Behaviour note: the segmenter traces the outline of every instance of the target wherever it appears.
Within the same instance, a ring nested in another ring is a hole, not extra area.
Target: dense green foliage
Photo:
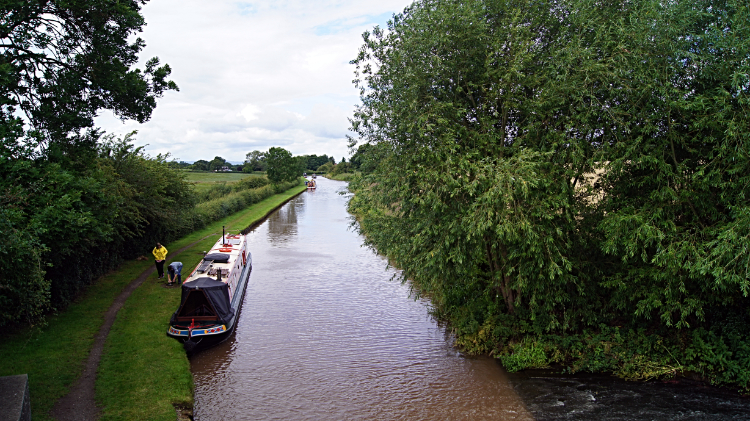
[[[267,167],[267,175],[269,179],[274,182],[291,181],[299,177],[301,172],[298,160],[295,159],[290,152],[280,147],[272,147],[265,155],[265,160]]]
[[[163,92],[178,88],[169,78],[170,66],[159,67],[157,58],[148,61],[144,70],[132,69],[145,42],[134,37],[145,24],[139,10],[144,1],[54,0],[4,2],[0,24],[0,183],[0,266],[4,274],[0,281],[0,327],[15,322],[36,322],[44,312],[67,306],[88,284],[126,258],[148,254],[156,241],[166,242],[286,188],[255,180],[237,183],[230,191],[214,194],[199,205],[192,185],[184,179],[184,173],[170,168],[165,156],[150,157],[132,144],[133,133],[121,139],[103,135],[93,127],[93,118],[101,108],[110,110],[123,119],[147,120]],[[226,165],[224,158],[217,157],[207,164],[211,170]]]
[[[5,239],[0,246],[0,266],[5,274],[0,282],[0,326],[15,320],[34,320],[47,308],[66,304],[81,288],[116,262],[127,242],[149,236],[141,227],[175,212],[188,196],[181,196],[180,181],[173,178],[148,179],[158,175],[162,162],[139,159],[140,151],[122,145],[98,146],[101,135],[93,128],[93,118],[100,109],[109,109],[123,119],[148,120],[158,99],[166,90],[177,90],[175,83],[168,80],[171,71],[168,65],[160,67],[157,58],[150,59],[143,70],[131,69],[145,43],[139,38],[131,38],[145,25],[140,12],[141,1],[110,2],[98,0],[50,1],[4,1],[0,21],[0,195],[0,235]],[[173,228],[158,223],[148,231],[158,234]]]
[[[243,170],[242,166],[237,166],[233,165],[222,157],[216,156],[211,161],[201,160],[196,161],[191,165],[185,165],[187,168],[198,171],[211,171],[215,172],[224,171],[241,171]],[[179,167],[182,165],[170,163],[173,167],[175,166]]]
[[[750,12],[746,2],[702,0],[684,2],[571,0],[562,2],[422,0],[394,17],[387,28],[365,33],[359,56],[354,61],[362,101],[351,124],[360,145],[351,163],[367,170],[351,185],[357,194],[350,204],[371,244],[388,256],[412,282],[416,293],[431,296],[436,314],[451,321],[460,345],[470,352],[495,352],[511,368],[531,367],[555,361],[584,369],[624,372],[625,367],[672,367],[700,372],[715,380],[749,386],[750,346],[747,328],[727,328],[728,317],[736,327],[750,323],[750,184]],[[587,359],[600,354],[589,340],[592,335],[618,347],[606,364],[595,365]],[[719,364],[711,358],[716,349],[723,349]],[[668,364],[658,357],[665,351],[671,356]],[[641,341],[660,344],[637,348]]]
[[[221,184],[197,195],[182,171],[171,169],[163,156],[151,157],[144,154],[142,147],[133,147],[131,134],[122,139],[107,136],[99,142],[89,168],[80,174],[65,170],[44,160],[14,160],[11,174],[17,178],[9,189],[17,200],[3,208],[3,233],[17,237],[18,241],[3,244],[2,267],[25,269],[18,271],[10,270],[0,294],[3,309],[0,313],[0,325],[19,320],[33,320],[50,308],[65,306],[95,279],[108,271],[125,258],[148,255],[155,242],[167,242],[291,187],[297,181],[273,184],[265,177],[249,177],[228,186]]]
[[[119,416],[126,419],[153,419],[170,414],[174,419],[174,409],[170,404],[181,403],[188,408],[192,407],[193,395],[189,362],[180,344],[164,334],[164,323],[179,301],[179,294],[174,294],[175,290],[162,288],[163,283],[147,281],[131,295],[120,312],[108,340],[97,375],[97,400],[103,409],[101,419]],[[65,394],[80,374],[95,337],[103,322],[105,313],[121,290],[146,270],[153,270],[153,262],[131,260],[99,279],[64,312],[47,318],[45,325],[6,333],[0,344],[0,376],[28,373],[33,420],[51,420],[49,413],[56,401]],[[213,244],[224,226],[230,231],[236,232],[260,220],[291,197],[304,190],[305,186],[298,186],[209,225],[167,245],[171,252],[170,259],[184,262],[186,267],[194,267],[200,259],[200,251]],[[173,255],[174,251],[192,243],[196,244],[179,255]],[[142,328],[150,323],[161,323],[155,328],[151,327],[145,337]],[[138,352],[124,352],[128,347],[137,346]],[[143,319],[149,323],[134,323],[133,318]],[[150,365],[156,369],[133,368]],[[129,377],[130,372],[138,374]]]
[[[265,160],[266,160],[266,153],[256,150],[246,154],[245,164],[243,167],[243,172],[265,171],[267,167]]]
[[[333,158],[326,155],[317,156],[319,155],[303,155],[299,157],[302,161],[302,166],[303,171],[312,172],[319,171],[320,167],[335,160]]]
[[[296,163],[287,162],[284,164],[291,173],[292,166],[296,166],[296,176],[299,176],[306,172],[320,172],[323,166],[330,163],[335,163],[334,159],[325,155],[311,155],[301,155],[292,157]],[[243,172],[267,171],[269,165],[268,161],[269,155],[272,161],[277,160],[284,155],[284,159],[288,158],[283,152],[284,148],[271,148],[275,151],[262,152],[257,150],[251,152],[246,155],[245,164],[243,168]],[[275,169],[270,170],[274,174]]]

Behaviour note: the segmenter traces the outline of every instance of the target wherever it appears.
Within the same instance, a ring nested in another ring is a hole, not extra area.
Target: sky
[[[135,145],[145,145],[148,155],[170,153],[170,159],[181,161],[210,160],[217,156],[233,162],[242,162],[247,153],[256,150],[265,151],[274,146],[285,148],[294,155],[312,154],[333,156],[337,162],[352,155],[347,146],[348,120],[359,101],[358,92],[352,83],[355,67],[348,62],[355,58],[362,43],[362,33],[377,25],[384,27],[394,13],[400,13],[411,2],[406,0],[264,0],[251,2],[219,0],[151,0],[141,10],[147,24],[140,36],[148,44],[141,53],[140,69],[149,58],[156,56],[172,68],[172,78],[180,88],[180,92],[170,91],[160,98],[150,120],[143,124],[132,121],[121,121],[109,111],[103,110],[94,122],[105,131],[120,136],[136,130]]]

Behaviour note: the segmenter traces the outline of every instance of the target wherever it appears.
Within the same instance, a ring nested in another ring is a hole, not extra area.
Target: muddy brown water
[[[451,335],[429,315],[429,302],[409,299],[409,287],[391,279],[395,273],[381,256],[362,246],[363,239],[350,228],[351,219],[346,210],[346,183],[319,178],[317,191],[307,191],[278,210],[247,236],[254,264],[236,333],[225,342],[190,359],[195,382],[195,419],[200,421],[219,420],[456,420],[637,419],[750,419],[750,404],[737,395],[698,391],[678,385],[643,385],[602,377],[566,377],[544,372],[509,374],[491,357],[466,358],[453,347]],[[710,404],[715,397],[721,404]]]

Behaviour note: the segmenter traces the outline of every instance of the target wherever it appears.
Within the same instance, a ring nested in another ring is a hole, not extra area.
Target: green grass
[[[201,192],[210,189],[213,185],[227,183],[231,184],[239,181],[247,177],[259,177],[265,175],[261,173],[254,174],[242,173],[228,173],[198,172],[185,172],[187,181],[193,183],[196,192]]]
[[[353,173],[339,173],[341,174],[332,175],[326,174],[325,177],[330,179],[342,181],[351,181],[354,177],[357,174]]]
[[[260,173],[256,174],[241,173],[235,172],[223,172],[219,173],[207,172],[186,172],[186,179],[188,182],[199,183],[213,183],[230,182],[228,183],[236,182],[246,177],[261,176],[265,175]]]
[[[106,343],[97,378],[97,401],[103,408],[102,419],[176,419],[172,403],[192,405],[192,379],[187,359],[180,345],[165,335],[169,317],[176,307],[179,299],[179,289],[164,289],[152,277],[133,293],[120,311]],[[150,261],[126,261],[115,271],[97,280],[79,300],[62,313],[48,317],[46,325],[4,334],[0,347],[0,376],[28,373],[29,377],[32,414],[33,420],[49,420],[49,413],[55,402],[65,394],[81,373],[95,336],[103,322],[103,315],[124,287],[154,264]],[[290,197],[304,190],[305,186],[299,186],[272,197],[167,245],[168,249],[175,250],[210,235],[210,237],[177,256],[169,255],[168,260],[181,259],[188,272],[201,259],[199,253],[214,243],[224,224],[230,232],[237,232],[259,219]]]
[[[174,404],[191,407],[193,403],[193,384],[188,360],[179,342],[166,336],[170,316],[179,304],[180,290],[176,288],[166,289],[153,276],[132,294],[119,314],[106,343],[97,380],[97,401],[103,408],[101,420],[132,420],[137,419],[162,420],[175,420]],[[293,195],[305,190],[305,186],[298,186],[282,194],[275,195],[243,211],[230,216],[167,246],[170,249],[176,250],[187,244],[200,240],[197,244],[177,255],[169,256],[169,260],[182,261],[188,274],[201,259],[203,251],[209,249],[220,235],[222,225],[226,226],[227,232],[236,233],[262,218]]]
[[[33,420],[49,420],[48,413],[59,398],[64,396],[83,370],[83,364],[92,346],[94,339],[104,320],[103,316],[121,290],[141,273],[154,264],[149,261],[129,261],[120,266],[118,270],[101,278],[88,289],[84,297],[72,305],[63,313],[48,317],[46,325],[22,330],[4,337],[0,344],[0,376],[28,373],[29,378],[32,414]]]

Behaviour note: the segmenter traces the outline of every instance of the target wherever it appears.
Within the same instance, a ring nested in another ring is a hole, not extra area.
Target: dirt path
[[[68,394],[57,401],[51,412],[52,417],[58,421],[91,421],[99,418],[99,409],[96,405],[95,398],[95,383],[97,370],[102,354],[104,344],[118,313],[131,293],[141,285],[149,276],[155,272],[156,268],[152,265],[122,290],[105,314],[103,324],[94,340],[94,344],[89,355],[80,378],[71,388]],[[183,247],[171,254],[175,256],[211,236],[218,235],[213,233],[197,241]]]

